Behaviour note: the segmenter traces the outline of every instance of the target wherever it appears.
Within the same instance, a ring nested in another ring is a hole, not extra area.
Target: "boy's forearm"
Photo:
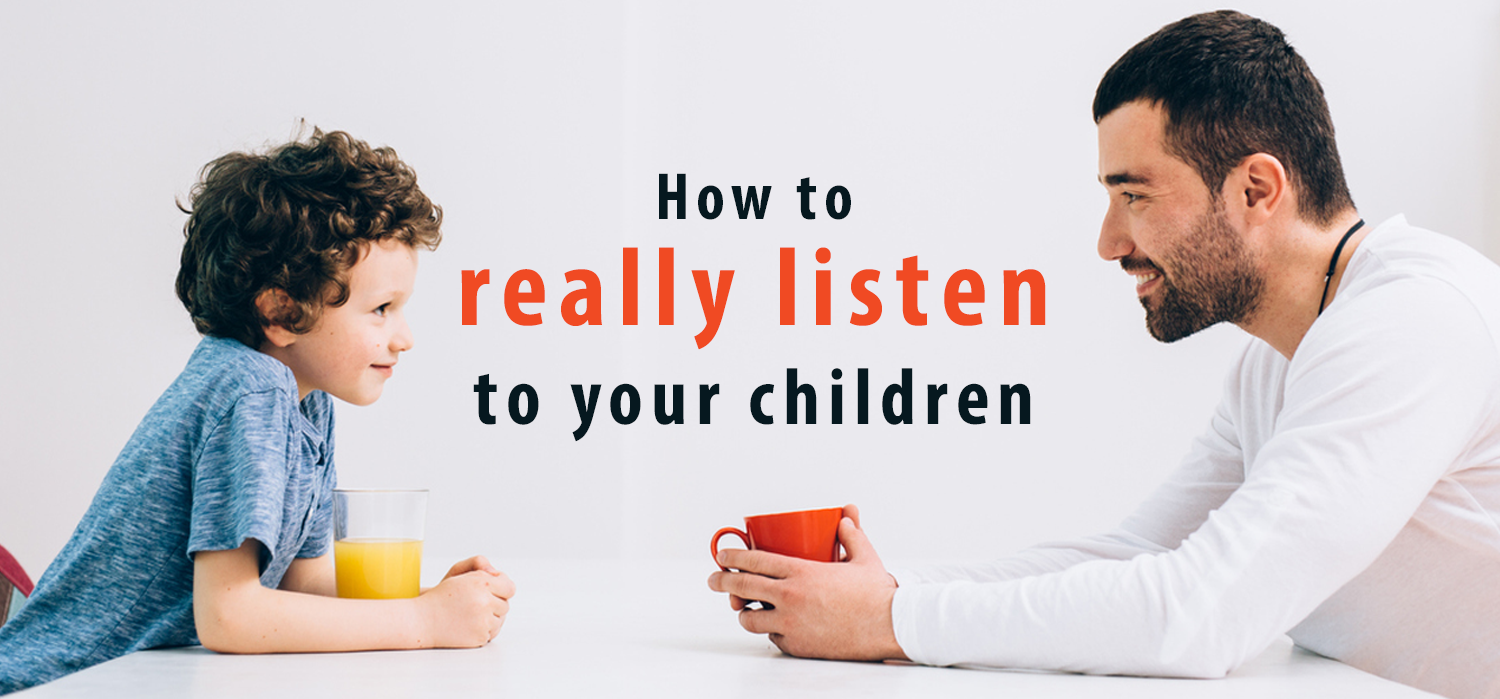
[[[213,651],[228,653],[318,652],[428,648],[435,643],[422,618],[416,599],[396,600],[363,600],[341,599],[255,586],[225,591],[201,601],[195,590],[195,616],[200,642]]]
[[[201,551],[194,555],[193,605],[195,622],[200,642],[212,650],[229,653],[309,652],[425,648],[435,643],[417,600],[354,600],[262,587],[259,578],[259,542],[251,538],[237,549],[224,551]],[[322,577],[317,572],[333,568],[325,558],[299,560],[292,565],[298,571],[289,582],[311,584]]]

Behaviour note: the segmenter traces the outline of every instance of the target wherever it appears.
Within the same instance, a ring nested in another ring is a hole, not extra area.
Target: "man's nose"
[[[1129,256],[1134,250],[1133,240],[1129,230],[1116,206],[1111,205],[1102,222],[1097,245],[1097,251],[1100,257],[1107,261],[1114,261]]]

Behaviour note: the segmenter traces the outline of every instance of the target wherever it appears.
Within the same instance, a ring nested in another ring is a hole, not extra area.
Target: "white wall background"
[[[254,9],[156,1],[127,9],[100,4],[32,3],[11,7],[0,32],[0,320],[0,539],[35,576],[60,549],[137,421],[182,367],[198,338],[172,291],[184,217],[175,208],[202,164],[224,152],[287,139],[300,119],[398,149],[446,213],[445,244],[423,260],[411,313],[419,343],[373,408],[339,407],[338,462],[343,485],[431,487],[428,551],[496,557],[702,557],[709,532],[746,514],[856,502],[886,559],[981,557],[1112,526],[1174,465],[1216,401],[1221,375],[1246,336],[1227,327],[1166,347],[1149,339],[1128,277],[1093,254],[1105,199],[1098,185],[1090,101],[1100,75],[1124,50],[1163,24],[1212,6],[1200,2],[1033,4],[598,4],[582,6],[263,3]],[[1240,7],[1283,28],[1325,84],[1356,202],[1372,223],[1395,213],[1500,256],[1500,2],[1316,3],[1265,0]],[[765,221],[656,219],[657,173],[687,173],[690,186],[773,185]],[[952,405],[958,388],[1025,382],[1033,393],[1033,425],[963,425]],[[891,426],[879,418],[879,391],[910,366],[918,384],[949,383],[941,425]],[[780,418],[788,366],[820,390],[820,424],[758,426],[747,413],[748,394],[761,382],[779,384],[768,404]],[[648,399],[636,425],[614,425],[604,407],[579,443],[569,384],[635,384]],[[1002,271],[1029,267],[1047,275],[1047,326],[1001,325]],[[942,282],[959,267],[978,269],[990,289],[982,327],[957,328],[942,315]],[[541,327],[511,326],[499,305],[504,277],[524,266],[542,273],[549,293]],[[702,325],[690,269],[737,271],[719,336],[702,351],[690,339]],[[604,280],[604,326],[573,328],[560,319],[564,272],[591,268]],[[837,366],[852,401],[854,370],[867,366],[875,383],[871,425],[827,424],[829,372]],[[846,220],[801,220],[794,191],[799,178],[851,190],[854,210]],[[850,275],[866,267],[880,269],[884,318],[867,329],[848,326]],[[778,246],[799,248],[799,326],[777,326],[776,257]],[[920,300],[930,326],[903,323],[894,271],[914,253],[931,273]],[[835,325],[812,326],[812,250],[833,250]],[[620,247],[641,248],[641,326],[620,326]],[[676,326],[655,326],[656,247],[676,247]],[[651,417],[650,386],[685,383],[689,425],[659,427]],[[460,270],[491,268],[476,327],[459,325]],[[504,419],[503,392],[522,381],[541,392],[540,418],[523,428]],[[493,427],[478,423],[472,383],[486,372],[500,386]],[[712,425],[695,425],[697,383],[720,383]]]

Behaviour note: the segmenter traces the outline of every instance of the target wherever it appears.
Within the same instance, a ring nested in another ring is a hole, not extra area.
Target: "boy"
[[[23,689],[139,649],[200,643],[218,652],[245,653],[481,646],[493,638],[503,622],[514,585],[481,556],[457,563],[437,587],[411,600],[337,600],[329,548],[334,470],[332,396],[360,406],[373,403],[413,339],[402,313],[414,285],[418,246],[434,249],[440,241],[441,211],[417,188],[415,174],[388,148],[373,149],[343,133],[314,131],[310,140],[290,142],[265,154],[231,153],[208,164],[193,191],[176,291],[204,337],[182,373],[146,416],[110,470],[84,518],[19,615],[0,629],[0,694]]]

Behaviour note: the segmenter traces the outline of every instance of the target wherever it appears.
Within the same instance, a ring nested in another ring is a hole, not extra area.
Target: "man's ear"
[[[284,290],[279,288],[268,288],[258,294],[255,301],[259,315],[270,322],[263,326],[263,331],[268,342],[279,348],[284,348],[294,343],[298,336],[283,325],[276,323],[276,319],[285,317],[287,309],[293,306],[294,302]]]
[[[1253,226],[1263,224],[1271,219],[1278,209],[1290,201],[1290,191],[1288,174],[1281,162],[1274,156],[1264,153],[1255,153],[1245,158],[1228,176],[1225,183],[1231,209],[1240,209],[1248,224]]]

